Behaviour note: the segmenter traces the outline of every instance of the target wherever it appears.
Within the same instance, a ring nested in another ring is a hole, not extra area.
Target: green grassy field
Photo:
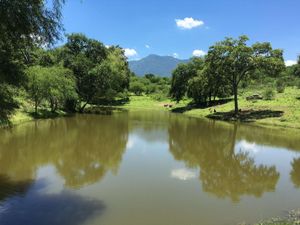
[[[263,91],[244,91],[239,97],[239,107],[243,116],[241,120],[261,125],[272,126],[276,126],[300,129],[300,89],[290,87],[285,89],[284,93],[276,93],[273,100],[265,100],[247,101],[246,97],[257,93],[261,95]],[[234,107],[234,102],[230,101],[226,103],[212,106],[199,108],[195,107],[189,107],[190,100],[185,100],[177,104],[173,101],[167,99],[164,101],[157,101],[148,96],[131,96],[130,101],[121,107],[132,110],[140,109],[159,110],[170,110],[180,112],[187,116],[198,117],[211,117],[215,112],[222,115],[231,112]],[[173,108],[164,107],[165,104],[172,104]],[[214,117],[217,119],[223,119],[223,117]]]
[[[265,100],[247,101],[246,97],[255,94],[253,93],[263,94],[258,91],[243,91],[239,97],[239,106],[241,110],[241,120],[244,121],[251,122],[258,125],[274,126],[300,129],[300,89],[290,87],[285,89],[284,93],[276,93],[273,100]],[[203,107],[199,108],[190,106],[191,100],[184,100],[177,104],[177,103],[168,99],[158,101],[148,96],[145,95],[141,96],[131,96],[129,101],[123,105],[119,106],[118,107],[130,110],[162,110],[178,112],[188,116],[201,118],[206,117],[212,117],[216,119],[221,119],[230,120],[231,116],[227,118],[223,115],[230,115],[234,107],[234,104],[232,100],[222,104],[218,104],[208,107]],[[32,120],[38,118],[50,118],[67,115],[62,110],[52,114],[49,110],[40,110],[38,115],[33,115],[33,107],[27,103],[23,103],[21,106],[10,119],[12,125],[14,125]],[[165,107],[166,104],[171,105],[173,108]]]

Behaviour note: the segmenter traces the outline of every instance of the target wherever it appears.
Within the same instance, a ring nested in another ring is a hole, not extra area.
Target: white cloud
[[[175,169],[171,171],[171,177],[176,179],[183,180],[183,181],[190,180],[196,178],[196,173],[192,171],[188,170],[184,168],[180,169]]]
[[[123,49],[125,50],[125,56],[128,57],[133,57],[138,55],[137,51],[134,49],[127,48]]]
[[[192,55],[195,57],[202,57],[206,55],[207,53],[206,52],[202,50],[197,49],[193,51]]]
[[[291,66],[297,64],[297,61],[293,60],[286,60],[285,63],[286,66]]]
[[[173,57],[176,58],[180,57],[179,56],[179,54],[177,53],[173,53]]]
[[[183,19],[176,19],[175,21],[178,27],[184,29],[190,29],[204,25],[204,22],[200,20],[195,19],[191,17],[189,18],[187,17]]]
[[[110,48],[112,46],[108,45],[105,45],[106,48]]]
[[[146,44],[145,46],[148,50],[150,47],[150,46]]]

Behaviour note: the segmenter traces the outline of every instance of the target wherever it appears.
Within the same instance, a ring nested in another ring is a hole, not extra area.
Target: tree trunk
[[[234,99],[235,111],[235,115],[236,117],[239,113],[238,102],[238,89],[237,85],[233,85],[233,89]]]
[[[88,103],[87,101],[80,109],[80,111],[79,109],[80,113],[83,113],[84,109]]]
[[[37,116],[37,112],[38,104],[36,100],[35,105],[35,113]]]

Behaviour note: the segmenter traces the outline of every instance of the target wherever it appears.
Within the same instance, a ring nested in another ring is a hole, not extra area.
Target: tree
[[[297,64],[295,65],[294,70],[293,72],[295,76],[300,78],[300,56],[299,54]]]
[[[24,64],[30,60],[28,52],[33,46],[46,44],[51,45],[60,37],[60,31],[62,30],[61,19],[61,7],[65,0],[53,0],[52,5],[41,0],[1,0],[0,3],[0,79],[0,86],[5,87],[5,91],[0,91],[0,99],[5,100],[0,102],[0,113],[8,115],[16,105],[13,100],[12,92],[6,90],[21,85],[24,80]]]
[[[193,98],[195,102],[195,103],[199,104],[200,103],[204,103],[206,102],[209,95],[208,92],[209,88],[208,87],[208,81],[207,77],[203,71],[198,71],[198,75],[195,77],[191,78],[188,82],[188,86],[187,93],[188,97]]]
[[[72,99],[77,99],[76,87],[74,78],[73,77],[72,71],[69,70],[62,67],[55,66],[47,68],[44,68],[45,72],[45,76],[43,77],[43,81],[44,95],[50,104],[51,111],[54,112],[60,107],[64,106],[66,101]]]
[[[197,75],[197,71],[202,70],[204,66],[204,62],[203,58],[202,58],[194,57],[191,62],[187,64],[179,64],[178,66],[173,72],[171,80],[170,96],[178,102],[183,98],[187,91],[188,86],[188,82],[191,78],[196,76]]]
[[[26,72],[28,78],[27,89],[29,97],[34,103],[35,112],[37,115],[38,108],[40,104],[44,97],[44,91],[43,82],[44,76],[42,68],[38,66],[33,66],[35,67],[30,67]]]
[[[76,90],[80,101],[85,103],[81,108],[81,111],[84,110],[85,106],[91,102],[94,97],[96,93],[95,89],[97,89],[96,84],[94,82],[95,74],[95,70],[91,72],[95,67],[100,65],[107,57],[108,51],[102,43],[92,39],[87,38],[84,34],[72,34],[68,36],[68,40],[63,50],[64,66],[72,70],[76,79]]]
[[[76,99],[77,95],[75,91],[75,82],[73,78],[72,73],[70,70],[60,67],[48,67],[34,66],[27,69],[26,73],[28,77],[28,81],[27,88],[29,96],[33,101],[35,106],[35,113],[37,113],[38,107],[43,100],[47,100],[50,105],[51,111],[54,112],[58,109],[59,106],[63,106],[65,102],[70,99]]]
[[[251,46],[247,46],[248,36],[240,36],[238,39],[228,38],[210,47],[207,57],[213,57],[215,60],[215,66],[217,73],[222,74],[226,80],[230,83],[233,95],[234,95],[234,102],[235,106],[234,111],[237,116],[239,111],[238,104],[238,87],[241,81],[254,74],[256,70],[261,70],[270,75],[275,76],[281,72],[285,68],[283,58],[283,54],[282,50],[274,49],[274,51],[269,43],[257,43]]]
[[[130,84],[130,88],[129,90],[133,92],[133,93],[137,95],[141,95],[146,89],[144,84],[142,82],[138,81],[135,81]]]

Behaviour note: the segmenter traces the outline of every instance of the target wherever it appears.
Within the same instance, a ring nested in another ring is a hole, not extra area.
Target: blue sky
[[[191,57],[193,52],[197,55],[201,55],[208,50],[209,46],[227,36],[236,37],[246,33],[250,38],[250,42],[265,41],[271,42],[274,48],[280,48],[284,50],[285,60],[295,60],[300,52],[300,0],[181,0],[98,0],[67,0],[63,10],[63,22],[67,33],[80,32],[100,41],[107,45],[119,45],[127,50],[128,59],[138,59],[150,54],[173,55],[183,59]]]

